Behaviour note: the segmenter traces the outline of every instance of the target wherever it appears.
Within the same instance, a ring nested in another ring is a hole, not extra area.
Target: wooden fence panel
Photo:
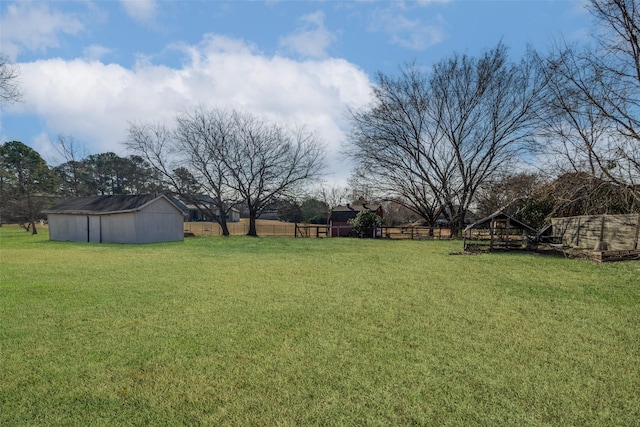
[[[256,225],[258,236],[304,237],[330,237],[332,228],[337,230],[341,227],[333,227],[326,225],[305,225],[266,220],[258,220]],[[452,235],[451,229],[445,228],[415,227],[381,227],[378,232],[378,237],[393,239],[410,240],[451,239]],[[222,235],[221,227],[216,223],[210,222],[184,222],[184,232],[193,234],[197,236],[218,236]],[[243,221],[227,224],[230,235],[246,235],[248,228],[248,221]]]
[[[630,214],[626,215],[599,215],[555,218],[551,219],[553,234],[561,238],[562,243],[572,247],[584,249],[593,249],[601,242],[605,242],[610,250],[633,250],[638,249],[638,237],[640,229],[640,214]]]
[[[295,232],[295,224],[276,221],[259,220],[255,223],[258,236],[276,236],[293,237]],[[185,233],[192,233],[197,236],[222,236],[222,231],[218,223],[210,222],[185,222],[183,228]],[[229,222],[227,225],[230,235],[246,235],[249,227],[248,221],[241,221],[239,222]]]

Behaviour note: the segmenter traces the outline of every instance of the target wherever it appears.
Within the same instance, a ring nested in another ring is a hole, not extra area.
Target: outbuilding
[[[374,211],[379,217],[383,218],[383,210],[381,205],[370,205],[361,197],[352,204],[336,206],[332,211],[330,215],[330,219],[331,237],[341,237],[350,236],[352,233],[352,227],[349,223],[349,221],[355,218],[359,212],[366,211]]]
[[[537,235],[537,230],[531,226],[514,218],[503,211],[500,210],[487,217],[473,223],[466,227],[463,233],[464,241],[464,250],[485,248],[490,251],[499,250],[506,250],[525,249],[530,245]]]
[[[145,243],[175,241],[182,241],[184,237],[183,224],[184,212],[165,195],[149,194],[147,195],[117,195],[69,198],[61,201],[49,209],[44,211],[48,218],[50,240],[107,243]]]
[[[214,206],[214,202],[213,198],[207,195],[183,196],[175,195],[170,198],[185,214],[185,221],[190,222],[196,222],[200,221],[211,222],[215,220],[210,214],[210,212],[214,212],[216,216],[220,216],[220,210]],[[227,209],[227,222],[240,222],[240,210],[234,207],[232,207]]]

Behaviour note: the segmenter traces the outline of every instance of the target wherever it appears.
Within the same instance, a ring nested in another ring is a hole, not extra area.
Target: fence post
[[[640,213],[637,218],[636,225],[636,229],[634,245],[634,250],[637,250],[638,248],[638,242],[640,234]]]
[[[490,230],[490,240],[489,251],[492,251],[493,249],[494,237],[494,221],[492,218],[490,221],[489,232]]]

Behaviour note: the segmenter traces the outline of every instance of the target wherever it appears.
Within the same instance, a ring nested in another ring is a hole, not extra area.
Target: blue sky
[[[49,142],[59,134],[71,135],[90,154],[113,151],[120,155],[128,154],[122,145],[130,122],[171,122],[176,114],[198,107],[239,108],[288,126],[303,125],[317,132],[328,147],[329,180],[341,182],[348,178],[350,167],[339,155],[348,125],[347,108],[360,108],[369,102],[369,88],[375,72],[395,73],[403,63],[412,62],[428,67],[456,52],[477,55],[503,41],[517,60],[529,44],[542,51],[561,38],[570,42],[587,42],[593,26],[582,0],[422,1],[202,1],[103,0],[97,1],[4,1],[0,2],[0,50],[20,67],[24,98],[21,103],[3,106],[0,127],[1,142],[18,140],[38,150],[52,165],[60,161]]]

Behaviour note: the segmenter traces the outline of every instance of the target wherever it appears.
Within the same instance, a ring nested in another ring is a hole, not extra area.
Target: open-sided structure
[[[531,239],[537,235],[537,230],[530,226],[516,219],[502,211],[498,211],[489,216],[473,223],[466,227],[463,232],[464,242],[464,250],[473,249],[503,250],[524,249],[528,247]]]
[[[46,211],[48,218],[50,240],[104,243],[145,243],[184,240],[183,222],[184,212],[164,195],[112,195],[110,196],[78,197],[63,200]]]

